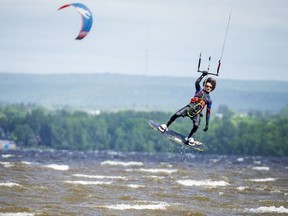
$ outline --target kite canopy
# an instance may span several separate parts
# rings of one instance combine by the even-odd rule
[[[83,39],[89,32],[92,26],[93,20],[91,11],[84,5],[80,3],[73,3],[71,4],[67,4],[62,6],[57,10],[60,10],[67,7],[72,6],[70,5],[74,6],[77,11],[78,11],[81,16],[82,20],[82,27],[79,33],[79,34],[76,39],[79,40]]]

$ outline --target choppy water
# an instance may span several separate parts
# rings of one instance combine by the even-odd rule
[[[194,155],[181,153],[169,154],[121,153],[111,152],[80,152],[58,151],[28,151],[19,151],[0,153],[0,215],[95,215],[215,215],[288,215],[288,158],[246,157]]]

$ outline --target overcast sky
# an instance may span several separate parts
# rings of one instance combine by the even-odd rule
[[[90,33],[82,40],[74,40],[80,31],[81,19],[77,12],[72,6],[59,11],[57,9],[61,6],[68,3],[75,3],[65,0],[0,0],[0,72],[17,73],[37,73],[41,74],[64,73],[107,73],[146,75],[189,76],[198,76],[197,72],[198,58],[202,51],[202,69],[206,69],[208,65],[208,57],[212,56],[210,71],[215,71],[220,58],[229,16],[232,8],[232,13],[230,25],[223,56],[220,77],[227,79],[266,80],[288,80],[288,0],[137,0],[83,0],[78,2],[85,4],[92,11],[94,22]]]

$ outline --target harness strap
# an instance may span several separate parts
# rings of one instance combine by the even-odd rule
[[[192,118],[201,113],[202,109],[202,105],[199,103],[198,103],[193,106],[189,108],[191,109],[187,109],[187,115],[191,118]]]
[[[201,98],[197,97],[193,97],[190,101],[190,103],[194,104],[196,105],[191,106],[190,109],[187,110],[187,115],[191,118],[192,118],[197,115],[200,114],[204,107],[205,107],[206,103],[203,98],[204,98],[204,94],[203,93]]]

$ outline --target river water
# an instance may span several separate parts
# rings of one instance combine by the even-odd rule
[[[58,151],[54,150],[45,151],[33,150],[21,150],[0,153],[0,215],[15,215],[19,216],[46,215],[136,215],[221,215],[288,215],[288,158],[254,157],[224,156],[186,153],[182,151],[165,154],[103,152]]]

